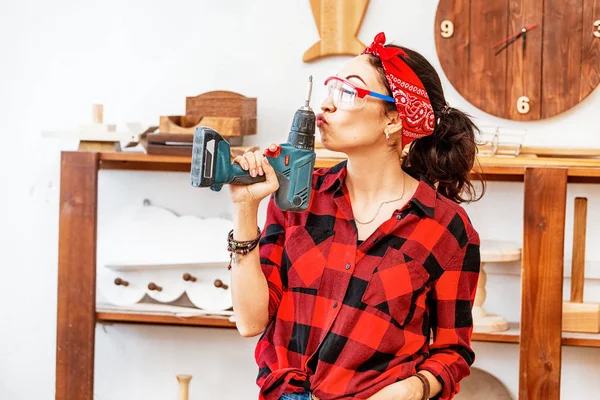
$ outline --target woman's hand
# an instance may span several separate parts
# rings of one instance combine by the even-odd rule
[[[388,386],[387,386],[372,396],[367,399],[369,400],[421,400],[423,393],[423,384],[417,377],[411,377]]]
[[[248,152],[240,156],[236,156],[231,163],[238,163],[242,169],[249,171],[250,175],[254,177],[264,175],[266,179],[264,182],[259,182],[248,185],[229,185],[233,203],[240,204],[246,204],[256,206],[260,203],[260,201],[274,192],[280,187],[273,167],[268,162],[262,151],[258,150],[254,152]],[[270,150],[275,151],[277,147],[276,143],[269,146]]]

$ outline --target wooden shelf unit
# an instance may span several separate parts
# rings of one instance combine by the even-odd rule
[[[573,346],[600,347],[600,335],[563,334],[561,327],[562,301],[555,293],[562,293],[563,277],[564,220],[566,204],[566,183],[600,183],[600,167],[579,161],[550,159],[508,160],[480,157],[479,164],[473,171],[473,179],[480,173],[489,181],[524,181],[525,210],[523,251],[522,306],[520,329],[513,327],[507,332],[491,334],[477,333],[473,335],[473,340],[519,344],[520,349],[519,400],[539,399],[537,391],[543,388],[546,400],[559,400],[560,385],[561,351],[562,345]],[[61,153],[61,169],[59,215],[58,300],[57,309],[56,380],[55,400],[93,400],[95,329],[97,323],[130,323],[181,326],[235,328],[227,319],[200,317],[183,318],[157,315],[96,312],[96,255],[98,192],[98,170],[103,169],[189,172],[191,157],[150,155],[124,152],[118,153],[79,152],[74,151]],[[342,159],[317,159],[316,168],[338,164]]]

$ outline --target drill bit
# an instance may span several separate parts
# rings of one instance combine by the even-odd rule
[[[310,75],[309,78],[307,88],[307,95],[305,101],[304,109],[310,110],[310,103],[312,92],[312,75]]]

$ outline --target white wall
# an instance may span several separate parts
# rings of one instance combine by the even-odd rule
[[[122,1],[24,0],[0,3],[0,117],[3,141],[0,150],[0,256],[2,279],[0,285],[0,398],[10,400],[53,399],[55,374],[57,245],[60,150],[76,150],[76,143],[41,138],[40,131],[90,122],[92,102],[105,104],[105,122],[122,124],[131,121],[157,125],[160,115],[183,115],[186,97],[217,89],[231,90],[258,98],[259,135],[248,142],[264,145],[285,140],[294,111],[301,105],[309,73],[318,83],[338,69],[348,57],[332,57],[304,65],[301,55],[319,38],[308,1],[240,0]],[[114,325],[97,327],[96,368],[96,398],[102,400],[175,398],[177,392],[176,373],[193,374],[191,398],[255,398],[254,339],[243,339],[234,331],[203,329]],[[230,211],[226,206],[227,192],[219,194],[191,189],[186,173],[100,171],[99,236],[124,207],[140,204],[144,198],[184,214],[211,216]],[[419,49],[439,69],[433,37],[436,1],[372,0],[358,36],[366,45],[382,29],[392,41]],[[450,104],[471,112],[480,124],[495,123],[528,128],[527,145],[600,147],[597,111],[600,106],[600,90],[596,90],[580,106],[549,120],[524,125],[495,119],[473,108],[460,97],[441,74]],[[488,196],[479,203],[466,206],[483,238],[522,241],[522,183],[490,183]],[[562,393],[564,399],[597,398],[600,349],[568,348],[563,349]],[[489,265],[487,310],[519,320],[519,270],[517,265]],[[599,301],[600,255],[598,230],[600,186],[571,185],[569,189],[570,213],[574,194],[590,196],[587,255],[591,278],[586,287],[586,300]],[[476,343],[477,365],[498,376],[516,396],[518,385],[518,345]],[[568,215],[566,257],[570,261],[572,215]],[[324,90],[315,86],[313,108],[318,106]]]

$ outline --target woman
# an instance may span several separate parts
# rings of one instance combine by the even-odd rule
[[[470,345],[472,329],[471,311],[479,273],[479,237],[461,204],[463,192],[474,193],[468,177],[476,156],[475,126],[465,114],[446,105],[438,74],[418,52],[386,44],[382,32],[364,52],[347,63],[337,75],[326,80],[329,93],[317,118],[323,145],[330,150],[346,153],[348,160],[314,172],[310,206],[306,212],[282,212],[270,198],[264,231],[257,233],[257,214],[259,202],[279,188],[274,171],[260,151],[239,156],[234,160],[253,176],[264,174],[267,181],[247,186],[230,186],[235,212],[230,242],[237,241],[236,261],[232,266],[232,294],[238,329],[244,337],[262,334],[255,351],[261,399],[451,399],[459,390],[459,381],[467,375],[475,357]],[[404,157],[401,150],[410,143],[409,151]]]

